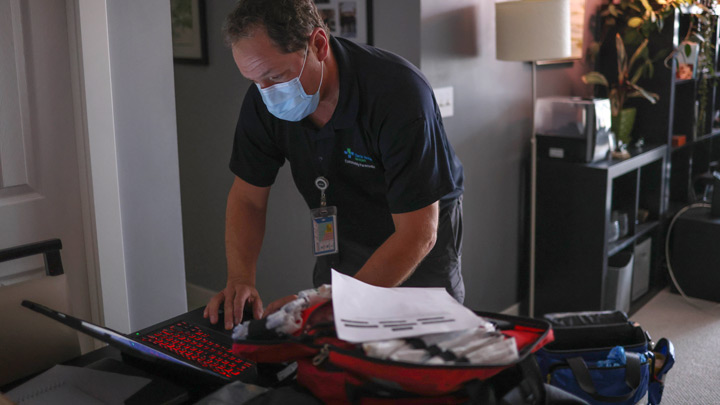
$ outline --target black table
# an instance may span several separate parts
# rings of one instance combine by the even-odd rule
[[[193,403],[222,388],[221,384],[210,383],[206,380],[200,381],[193,379],[191,374],[180,375],[155,363],[150,363],[127,355],[110,345],[87,353],[63,363],[63,365],[79,367],[86,367],[98,370],[148,378],[152,381],[131,397],[125,403],[130,405],[135,404],[176,404]],[[155,330],[167,324],[182,321],[186,321],[215,330],[230,337],[233,331],[224,329],[222,321],[213,326],[208,320],[202,317],[204,308],[199,308],[143,329],[142,331]],[[284,366],[262,365],[259,369],[258,380],[252,383],[269,388],[277,382],[274,376]],[[2,387],[2,392],[6,392],[31,379],[32,375]]]

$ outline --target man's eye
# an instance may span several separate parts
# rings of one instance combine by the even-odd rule
[[[281,76],[277,75],[279,76],[273,76],[269,77],[269,80],[277,82],[278,81],[281,79]]]

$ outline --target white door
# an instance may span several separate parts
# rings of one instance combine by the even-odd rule
[[[58,237],[63,243],[61,254],[67,280],[57,281],[66,285],[66,299],[70,313],[84,319],[91,319],[91,304],[86,249],[88,223],[81,200],[81,182],[86,174],[81,173],[78,156],[84,156],[83,148],[78,146],[73,90],[72,52],[70,46],[67,14],[65,1],[21,0],[0,0],[0,249]],[[42,278],[42,256],[0,264],[0,297],[14,294],[21,288],[19,296],[37,297],[47,280]],[[88,349],[89,341],[82,340],[83,349]],[[39,299],[53,299],[40,293]]]

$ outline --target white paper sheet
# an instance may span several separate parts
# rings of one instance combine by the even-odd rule
[[[332,269],[332,293],[335,324],[338,337],[350,342],[364,342],[409,337],[433,333],[447,332],[478,327],[486,321],[476,315],[470,310],[460,304],[442,288],[423,288],[405,287],[387,288],[372,286],[338,272]]]
[[[125,375],[86,368],[57,365],[5,394],[10,399],[19,405],[44,404],[85,404],[89,405],[100,404],[122,404],[127,399],[151,381],[147,378]]]

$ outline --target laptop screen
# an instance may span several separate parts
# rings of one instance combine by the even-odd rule
[[[121,347],[136,351],[149,356],[155,357],[176,363],[178,364],[194,366],[177,359],[155,349],[133,340],[115,331],[89,323],[84,321],[80,321],[82,327],[95,333],[101,335],[106,336],[107,339],[98,338],[116,347]],[[82,332],[84,329],[77,329]]]
[[[120,333],[108,328],[99,326],[79,319],[28,300],[23,300],[22,305],[37,312],[56,320],[74,329],[104,342],[126,353],[136,355],[142,358],[170,362],[214,377],[218,377],[218,375],[210,371],[178,358],[173,357],[139,341],[135,341]]]

